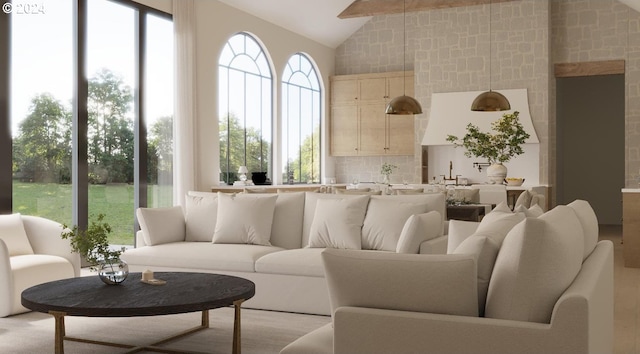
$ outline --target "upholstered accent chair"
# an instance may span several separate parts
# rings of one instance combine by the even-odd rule
[[[30,311],[21,305],[21,295],[22,291],[32,286],[51,281],[80,276],[80,256],[76,253],[72,253],[69,240],[61,239],[62,225],[54,221],[41,217],[12,214],[10,215],[0,215],[0,317],[4,317]]]

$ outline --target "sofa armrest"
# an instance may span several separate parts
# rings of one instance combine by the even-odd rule
[[[61,234],[63,230],[62,224],[48,219],[36,216],[22,215],[22,219],[27,236],[35,254],[55,255],[66,259],[70,262],[74,269],[74,274],[76,277],[80,275],[81,260],[79,255],[71,250],[70,240],[61,238]]]
[[[446,254],[447,250],[448,236],[444,234],[444,236],[437,237],[429,240],[421,242],[419,254]]]
[[[142,230],[140,230],[136,232],[135,237],[135,247],[137,248],[141,247],[146,246],[145,240],[144,239],[144,235]]]
[[[11,268],[8,249],[4,241],[0,239],[0,313],[0,317],[8,316],[11,312],[11,305],[13,302],[12,295],[13,297],[13,284]]]

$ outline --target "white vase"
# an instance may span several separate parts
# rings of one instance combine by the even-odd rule
[[[503,164],[498,162],[499,163],[494,163],[490,165],[487,169],[487,176],[490,184],[502,184],[507,175],[507,168]]]

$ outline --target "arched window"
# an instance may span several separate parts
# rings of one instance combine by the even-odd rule
[[[309,58],[302,54],[297,53],[290,58],[283,72],[282,85],[282,128],[283,144],[282,148],[283,160],[283,181],[298,183],[320,183],[320,154],[321,94],[318,76]]]
[[[260,44],[251,36],[245,33],[238,33],[229,39],[223,49],[219,59],[219,114],[220,148],[220,165],[223,180],[230,184],[238,179],[238,170],[240,166],[247,166],[249,172],[267,172],[267,176],[271,176],[272,170],[271,162],[272,138],[272,76],[269,62]]]

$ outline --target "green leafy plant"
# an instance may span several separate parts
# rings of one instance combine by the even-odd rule
[[[491,128],[496,133],[484,132],[480,131],[478,127],[470,123],[466,126],[467,134],[461,139],[453,135],[447,135],[447,141],[452,142],[456,147],[461,146],[466,149],[465,156],[470,157],[479,157],[486,158],[489,163],[500,163],[507,162],[513,157],[521,154],[524,152],[521,146],[530,136],[524,129],[518,118],[519,112],[515,111],[512,113],[506,113],[499,119],[491,123]]]
[[[120,250],[114,250],[110,249],[108,241],[108,236],[111,232],[111,227],[108,223],[104,221],[105,214],[99,214],[95,220],[92,220],[87,230],[80,230],[77,225],[70,229],[65,224],[61,237],[70,240],[72,251],[77,253],[87,261],[91,266],[91,270],[96,270],[99,264],[105,263],[113,267],[119,263],[119,257],[125,249],[123,246]]]
[[[395,165],[393,165],[385,162],[385,163],[382,164],[381,169],[381,174],[387,176],[387,178],[393,173],[393,169],[399,168]]]

